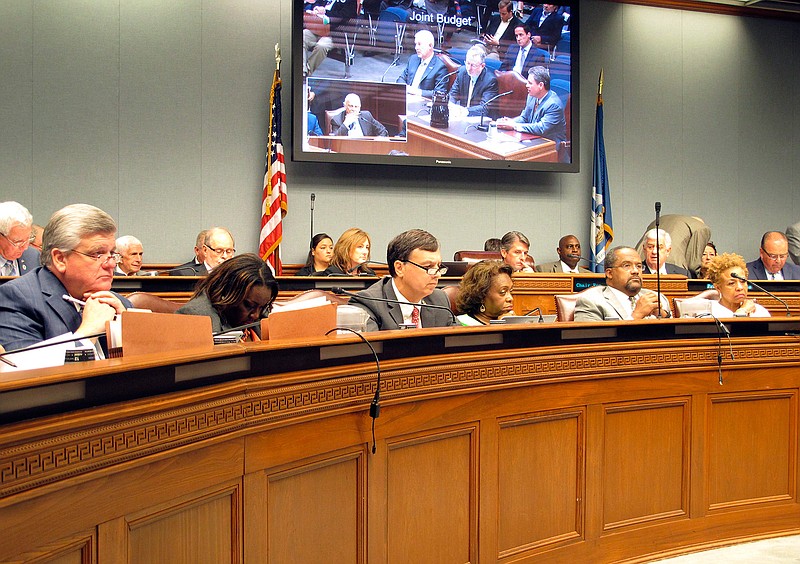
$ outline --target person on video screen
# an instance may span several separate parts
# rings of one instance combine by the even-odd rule
[[[386,128],[367,111],[361,111],[361,101],[359,96],[354,93],[348,93],[344,100],[344,111],[331,118],[332,134],[338,136],[362,137],[383,136],[388,136],[388,132]]]

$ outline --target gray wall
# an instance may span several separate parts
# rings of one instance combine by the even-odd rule
[[[354,224],[371,232],[375,259],[385,258],[385,245],[394,234],[411,227],[427,228],[441,239],[445,258],[460,249],[481,248],[484,239],[518,228],[529,236],[536,261],[552,260],[558,236],[573,231],[588,245],[595,93],[600,68],[605,68],[605,135],[617,243],[634,244],[652,217],[654,200],[663,202],[663,212],[701,215],[711,225],[718,248],[755,257],[761,232],[781,228],[800,219],[800,195],[795,187],[798,165],[798,136],[800,24],[584,0],[581,17],[581,172],[577,174],[459,171],[383,167],[325,166],[288,162],[289,214],[285,219],[283,261],[302,262],[309,235],[309,195],[316,192],[315,228],[337,235]],[[3,0],[0,4],[0,199],[18,199],[43,223],[60,206],[79,201],[96,204],[117,218],[121,233],[134,234],[144,241],[146,262],[174,262],[189,259],[196,232],[215,223],[232,228],[239,251],[254,251],[257,246],[269,86],[274,68],[274,43],[282,44],[284,79],[291,73],[289,1],[263,0]],[[291,107],[288,86],[283,97],[287,124]]]

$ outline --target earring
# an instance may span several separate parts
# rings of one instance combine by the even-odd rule
[[[484,313],[486,310],[484,303],[483,305],[482,303],[479,309],[480,313]]]

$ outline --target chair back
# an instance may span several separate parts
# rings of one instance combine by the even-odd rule
[[[474,263],[484,260],[502,260],[501,252],[477,250],[473,251],[469,250],[463,250],[454,253],[454,261],[464,261]]]
[[[339,115],[344,111],[345,107],[341,107],[334,110],[325,110],[325,128],[324,133],[327,135],[331,135],[333,131],[331,120],[335,117]]]
[[[455,72],[459,69],[461,65],[452,59],[448,54],[444,53],[438,53],[436,56],[439,58],[447,69],[447,73]],[[448,78],[448,92],[452,86],[456,78],[456,75],[453,75]]]
[[[133,306],[138,309],[147,309],[155,313],[174,313],[182,304],[174,302],[146,292],[135,292],[126,296]]]
[[[525,106],[527,98],[527,92],[526,79],[521,75],[515,71],[495,71],[495,76],[498,83],[498,88],[501,93],[511,91],[512,94],[499,98],[496,102],[497,106],[497,113],[502,116],[511,117],[515,117],[521,114]]]
[[[561,322],[572,321],[574,320],[575,307],[580,293],[576,293],[572,294],[564,294],[562,295],[558,294],[554,295],[557,317],[557,321]]]
[[[458,285],[452,285],[441,288],[447,296],[449,301],[450,309],[454,315],[460,315],[462,312],[459,311],[456,306],[456,299],[460,289]]]

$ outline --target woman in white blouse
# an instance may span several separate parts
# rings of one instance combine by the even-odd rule
[[[770,317],[770,312],[747,296],[747,282],[733,277],[734,273],[744,280],[749,276],[744,259],[738,254],[724,253],[713,258],[707,268],[707,276],[720,294],[719,300],[711,302],[711,312],[714,317]]]

